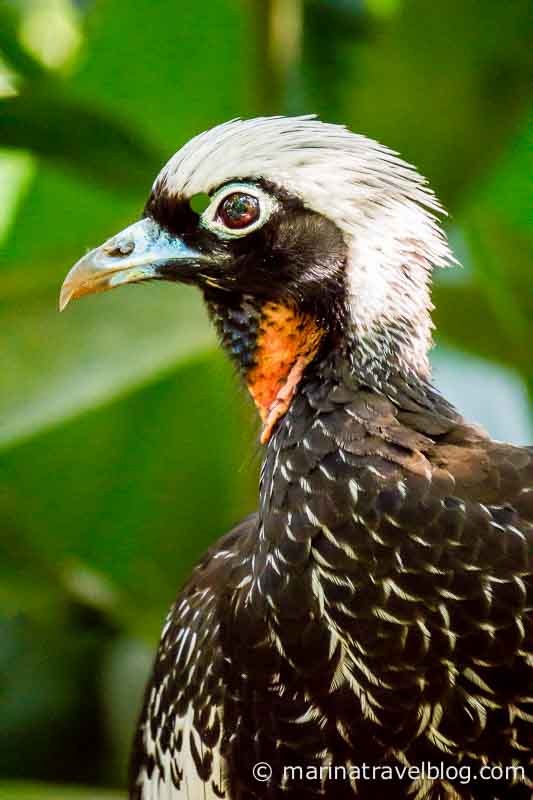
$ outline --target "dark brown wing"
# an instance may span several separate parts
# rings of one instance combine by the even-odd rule
[[[519,766],[517,796],[526,797],[525,773],[531,757],[533,684],[532,567],[533,537],[533,450],[493,443],[483,433],[452,416],[412,405],[402,408],[368,391],[351,398],[338,389],[326,394],[321,386],[311,403],[317,413],[310,414],[296,402],[277,454],[265,467],[263,479],[274,509],[268,533],[281,564],[290,564],[300,550],[310,555],[306,568],[293,577],[275,610],[276,632],[299,672],[299,685],[313,686],[313,707],[338,725],[322,737],[335,761],[357,760],[376,764],[386,756],[404,764],[439,761],[456,764]],[[306,648],[302,625],[290,627],[297,614],[298,604],[321,618],[330,636],[328,662],[317,632],[312,647]],[[461,797],[509,797],[515,778],[509,773],[499,782],[462,789]],[[281,583],[266,562],[263,587]],[[358,786],[361,797],[376,797],[368,783]],[[313,652],[323,680],[313,673]],[[407,785],[393,797],[407,796]],[[439,783],[432,798],[445,791]]]

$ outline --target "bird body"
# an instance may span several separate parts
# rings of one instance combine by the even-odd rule
[[[533,707],[532,604],[533,450],[494,442],[478,427],[468,424],[431,386],[427,353],[431,338],[429,270],[453,261],[434,215],[440,207],[417,173],[379,144],[310,118],[273,118],[229,123],[197,137],[175,155],[157,178],[143,220],[83,258],[65,280],[62,300],[136,279],[177,280],[199,284],[221,341],[242,375],[263,419],[263,453],[258,510],[218,542],[195,569],[167,617],[135,740],[130,791],[131,800],[263,800],[323,798],[513,799],[530,798]],[[197,216],[189,200],[201,191],[210,194],[209,208]]]

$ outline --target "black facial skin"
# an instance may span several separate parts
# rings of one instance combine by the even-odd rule
[[[238,310],[243,308],[243,299],[259,308],[266,301],[289,304],[310,315],[335,339],[342,330],[346,312],[345,274],[346,246],[341,233],[335,224],[326,218],[304,207],[301,201],[264,182],[255,182],[260,188],[273,194],[280,207],[261,228],[241,237],[224,240],[199,225],[199,216],[191,209],[188,201],[168,194],[164,186],[156,187],[145,208],[145,215],[153,217],[160,225],[183,239],[186,243],[209,256],[209,263],[184,268],[183,264],[168,264],[161,268],[159,278],[167,280],[194,283],[202,289],[209,308],[219,317],[222,308]]]

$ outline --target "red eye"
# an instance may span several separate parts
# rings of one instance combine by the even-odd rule
[[[217,215],[219,219],[227,228],[234,229],[241,229],[247,227],[259,219],[260,211],[260,207],[258,199],[252,195],[236,192],[225,197],[218,208]]]

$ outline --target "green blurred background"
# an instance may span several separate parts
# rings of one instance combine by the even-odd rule
[[[435,380],[467,414],[483,422],[493,435],[524,444],[531,432],[529,404],[533,391],[530,197],[532,58],[529,0],[321,0],[206,0],[194,3],[181,0],[0,0],[0,798],[110,798],[116,795],[96,787],[123,787],[127,753],[144,683],[166,610],[194,561],[207,545],[254,507],[257,465],[256,424],[250,405],[219,353],[195,291],[168,285],[134,287],[74,304],[64,316],[57,313],[58,288],[67,269],[84,252],[138,217],[159,166],[192,135],[232,116],[313,111],[387,143],[420,168],[451,212],[448,229],[463,269],[442,271],[435,286],[437,340]],[[84,791],[59,786],[92,785]]]

